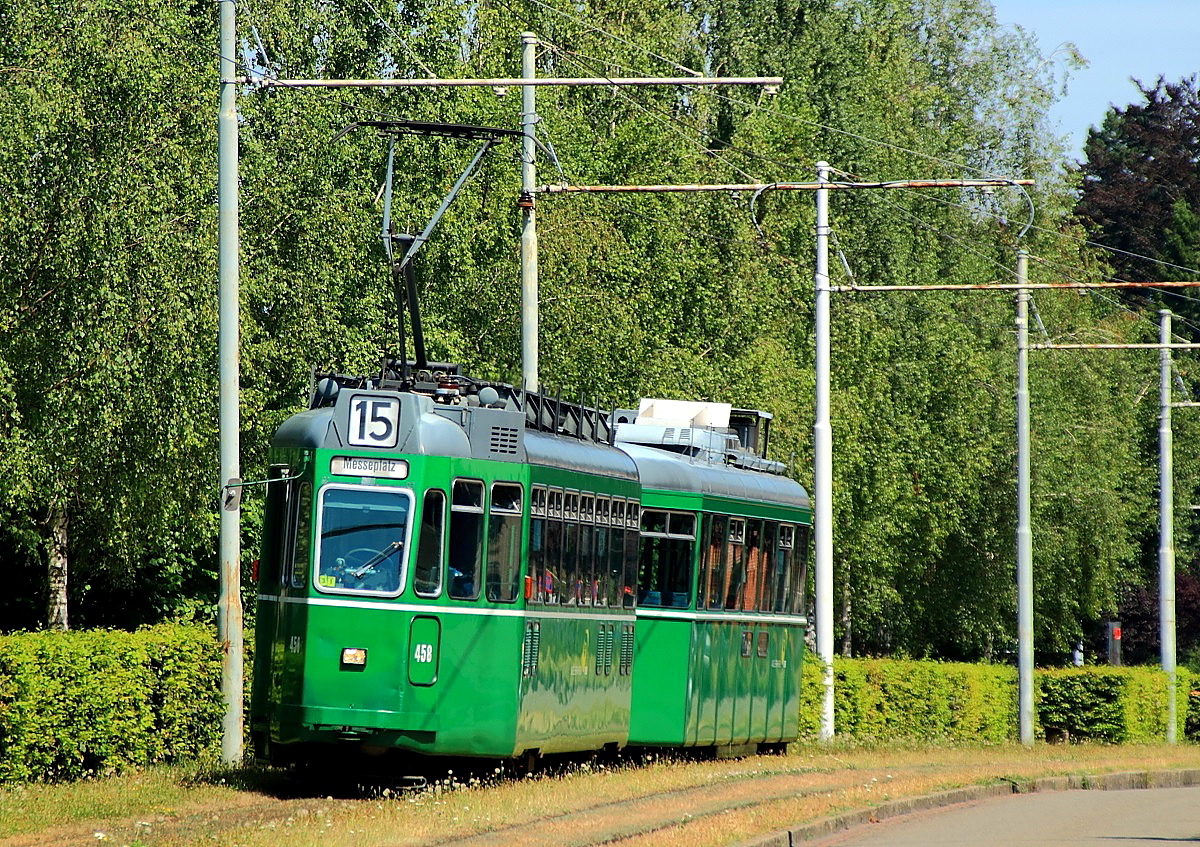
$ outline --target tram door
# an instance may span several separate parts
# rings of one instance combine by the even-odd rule
[[[291,478],[289,465],[271,466],[258,583],[259,594],[256,627],[255,671],[253,678],[251,725],[256,734],[267,732],[277,740],[280,736],[280,704],[297,702],[302,691],[305,641],[308,606],[295,600],[306,595],[312,542],[312,481]]]
[[[276,650],[281,652],[281,659],[273,663],[273,703],[298,703],[302,701],[308,610],[307,602],[288,602],[307,598],[312,557],[313,501],[312,483],[305,479],[288,483],[287,519],[284,525],[281,548],[281,574],[277,623]]]

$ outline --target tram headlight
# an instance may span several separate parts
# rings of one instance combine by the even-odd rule
[[[341,664],[344,666],[361,667],[365,666],[367,657],[367,650],[364,648],[347,647],[342,649],[341,658]]]

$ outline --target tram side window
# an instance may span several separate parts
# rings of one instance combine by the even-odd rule
[[[795,526],[787,524],[780,524],[778,530],[778,541],[772,557],[771,593],[772,597],[769,611],[781,613],[790,612],[790,601],[791,581],[795,575],[793,565],[795,534]]]
[[[595,564],[596,560],[594,495],[584,494],[581,498],[579,538],[579,574],[581,586],[580,597],[580,605],[602,605],[601,588],[603,569],[598,569]]]
[[[559,602],[565,605],[578,605],[582,588],[579,567],[579,524],[570,517],[577,511],[571,509],[572,498],[579,496],[568,493],[566,497],[567,508],[566,517],[563,523],[562,566],[561,565],[562,587],[559,593]]]
[[[269,484],[267,490],[258,576],[258,582],[273,588],[280,583],[282,562],[287,554],[287,536],[289,516],[288,506],[292,499],[293,483],[284,479],[291,474],[287,465],[271,465],[268,471]]]
[[[293,554],[290,580],[293,588],[304,588],[311,559],[312,537],[312,485],[306,482],[299,486],[292,515],[292,548]]]
[[[488,600],[500,602],[515,602],[517,596],[520,567],[521,519],[523,505],[521,485],[497,483],[492,486],[491,508],[489,517],[487,561],[485,577]]]
[[[531,585],[529,600],[533,603],[546,603],[547,590],[545,584],[545,530],[546,520],[542,517],[531,517],[529,533],[529,577]]]
[[[631,585],[626,582],[624,565],[625,557],[624,529],[610,526],[605,531],[608,535],[608,566],[609,605],[615,607],[628,607],[633,605],[634,600]]]
[[[600,581],[595,564],[594,501],[594,495],[583,493],[580,497],[577,515],[578,527],[578,546],[576,564],[576,604],[583,606],[594,606],[600,601],[598,592]]]
[[[453,482],[449,539],[449,555],[447,563],[449,594],[452,598],[472,600],[479,596],[484,522],[483,493],[483,482],[459,479]]]
[[[761,542],[759,549],[759,590],[755,600],[755,608],[760,611],[769,612],[773,610],[774,594],[775,555],[778,541],[779,525],[776,521],[762,521]]]
[[[554,589],[553,567],[550,562],[548,551],[550,527],[546,518],[549,507],[546,488],[539,486],[535,486],[529,489],[529,571],[530,583],[529,600],[536,603],[549,602]]]
[[[790,567],[791,573],[789,595],[789,613],[800,615],[806,612],[805,596],[807,584],[807,569],[810,526],[798,526],[796,529]]]
[[[722,515],[705,516],[705,531],[702,536],[706,542],[704,546],[704,563],[705,573],[699,586],[707,609],[722,609],[727,590],[728,574],[725,557],[729,529],[729,517]]]
[[[593,536],[594,560],[594,571],[596,583],[596,604],[606,606],[619,606],[619,579],[615,578],[611,566],[611,536],[608,524],[608,515],[601,507],[601,502],[598,500],[595,518],[595,525],[588,527]]]
[[[623,591],[627,591],[627,596],[631,599],[625,605],[634,605],[633,601],[636,597],[640,544],[640,534],[636,526],[630,527],[629,514],[637,515],[638,505],[636,501],[629,501],[625,512],[624,577],[624,586]]]
[[[626,606],[634,606],[637,598],[637,561],[638,543],[641,539],[636,530],[625,527],[625,586],[622,590],[626,591]]]
[[[547,604],[556,604],[563,602],[564,586],[562,564],[563,532],[562,510],[563,491],[551,489],[548,495],[548,517],[545,530],[545,543],[543,581],[543,593]]]
[[[640,605],[683,608],[689,606],[695,543],[695,518],[692,514],[646,510],[642,514],[641,551],[639,563],[638,600]]]
[[[754,611],[758,608],[764,572],[766,564],[764,554],[763,522],[759,520],[748,520],[745,550],[745,563],[746,583],[742,594],[740,608],[744,611]]]
[[[612,526],[612,569],[614,582],[620,582],[620,602],[624,608],[631,608],[637,605],[637,571],[638,555],[641,551],[641,535],[638,531],[637,500],[624,500],[613,497],[610,515]]]
[[[441,588],[442,560],[444,545],[443,539],[445,520],[445,493],[437,489],[429,489],[425,493],[418,543],[414,565],[413,585],[416,594],[425,597],[433,597],[439,595]]]
[[[738,518],[730,519],[730,529],[726,553],[726,560],[728,571],[724,608],[733,610],[740,609],[746,581],[745,547],[746,531],[746,520]]]

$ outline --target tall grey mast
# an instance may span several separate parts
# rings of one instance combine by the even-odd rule
[[[822,664],[822,705],[819,734],[820,740],[831,740],[834,734],[833,645],[832,607],[833,603],[832,530],[832,432],[830,412],[830,292],[828,269],[828,242],[830,230],[828,216],[828,198],[829,164],[821,160],[817,165],[816,218],[815,226],[816,248],[814,283],[815,346],[814,490],[813,494],[814,516],[816,635],[818,657]]]
[[[1029,290],[1023,287],[1018,289],[1015,326],[1017,337],[1016,414],[1017,420],[1017,507],[1016,558],[1018,655],[1018,714],[1020,743],[1026,746],[1033,745],[1033,637],[1032,542],[1030,492],[1030,416],[1028,378],[1028,320]],[[1028,253],[1018,249],[1016,275],[1019,286],[1026,284]]]
[[[521,310],[522,382],[525,389],[535,391],[539,389],[538,356],[539,341],[538,264],[534,190],[536,186],[536,150],[535,143],[536,121],[534,85],[522,85],[521,115],[522,137],[522,189],[519,203],[522,214],[522,223],[520,247],[521,267]],[[522,78],[533,81],[536,75],[536,54],[537,38],[533,33],[525,32],[522,36]]]
[[[1175,553],[1173,539],[1173,439],[1171,416],[1171,312],[1165,309],[1160,311],[1160,412],[1159,419],[1160,477],[1159,505],[1160,531],[1159,547],[1160,631],[1160,656],[1161,666],[1167,677],[1167,712],[1166,741],[1170,744],[1176,743],[1177,726],[1176,687],[1176,636]]]
[[[243,619],[240,590],[240,515],[236,484],[240,482],[239,347],[239,255],[238,136],[236,94],[236,0],[220,0],[220,109],[218,118],[219,288],[219,325],[218,329],[220,478],[222,501],[219,532],[219,575],[218,638],[222,652],[222,695],[225,706],[220,757],[228,764],[242,759]]]

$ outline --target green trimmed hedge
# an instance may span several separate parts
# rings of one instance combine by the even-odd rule
[[[216,754],[221,733],[220,652],[210,630],[194,626],[161,625],[134,633],[110,631],[24,633],[0,636],[0,783],[66,780],[160,762],[184,761]],[[1014,668],[924,661],[837,658],[834,663],[836,728],[841,736],[877,740],[1004,742],[1017,738],[1017,676]],[[1165,734],[1165,675],[1152,668],[1090,668],[1036,671],[1035,680],[1037,732],[1064,739],[1136,742],[1161,740]],[[1179,737],[1200,740],[1200,679],[1179,668],[1177,682]],[[819,662],[804,662],[800,712],[801,736],[816,737],[819,728],[821,677]]]
[[[1017,737],[1016,674],[1008,667],[905,660],[835,658],[834,665],[834,719],[837,733],[861,739],[888,740],[938,740],[1000,742]],[[821,675],[818,661],[805,662],[801,718],[801,735],[815,736],[819,728]]]
[[[837,734],[867,740],[970,741],[995,743],[1018,739],[1017,674],[1013,667],[903,660],[834,658],[834,717]],[[1116,743],[1164,740],[1166,721],[1166,676],[1155,668],[1097,668],[1040,670],[1035,672],[1035,732],[1055,740],[1095,740]],[[1190,688],[1200,681],[1183,668],[1177,671],[1177,737],[1200,738],[1200,691],[1192,693]],[[801,736],[816,737],[819,727],[821,684],[820,663],[806,661],[801,696]]]
[[[1074,739],[1089,739],[1115,743],[1160,741],[1165,738],[1167,722],[1166,708],[1167,678],[1163,672],[1155,668],[1139,667],[1043,670],[1037,673],[1037,717],[1040,725],[1049,735]],[[1176,698],[1177,738],[1186,737],[1186,720],[1190,703],[1189,690],[1195,679],[1185,668],[1177,670]]]
[[[132,633],[117,631],[54,632],[22,633],[0,636],[0,783],[67,780],[154,763],[187,760],[212,753],[219,745],[223,708],[220,697],[220,653],[212,632],[197,626],[162,625]]]

